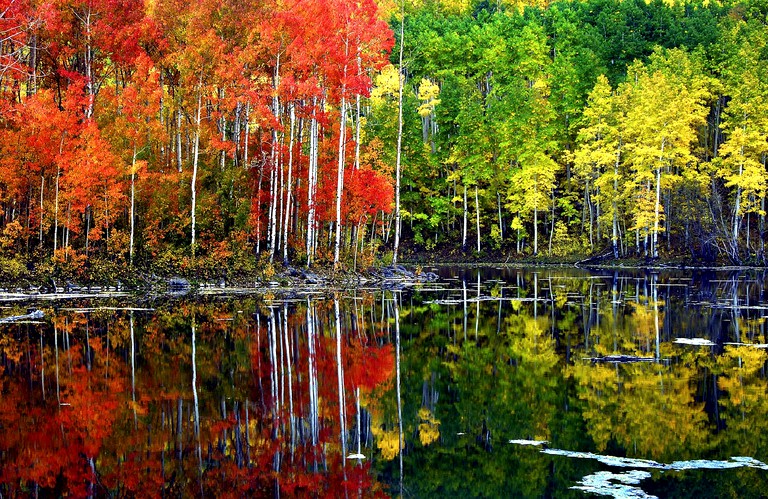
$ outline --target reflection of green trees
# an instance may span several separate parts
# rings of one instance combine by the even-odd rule
[[[763,438],[754,438],[755,419],[765,419],[759,395],[765,393],[764,359],[751,350],[751,361],[744,353],[741,365],[728,346],[722,356],[708,348],[677,345],[671,341],[677,337],[707,337],[717,334],[726,315],[694,303],[697,295],[722,297],[727,289],[689,290],[669,275],[590,279],[576,278],[568,273],[539,272],[537,293],[531,273],[522,270],[509,281],[519,285],[517,289],[494,284],[483,289],[486,296],[543,299],[536,306],[530,301],[481,301],[477,338],[475,334],[476,304],[469,301],[465,317],[461,289],[452,293],[453,302],[413,308],[403,353],[407,452],[406,487],[417,496],[463,495],[503,495],[514,489],[516,495],[537,497],[557,491],[557,497],[569,496],[574,481],[600,467],[596,464],[572,459],[543,457],[535,450],[506,445],[509,438],[544,438],[555,447],[669,461],[702,458],[724,459],[740,453],[766,459]],[[417,410],[423,405],[423,387],[433,379],[440,396],[433,413],[440,421],[440,440],[425,448],[419,443]],[[680,495],[693,471],[655,478],[647,490],[659,489],[659,496]],[[622,355],[658,358],[658,362],[616,365],[595,363],[583,359],[609,355]],[[719,479],[706,476],[706,491],[730,495],[736,482],[730,474]],[[760,321],[741,319],[743,341],[761,341]],[[384,476],[397,476],[394,467],[381,466]],[[752,469],[737,473],[754,477]],[[477,294],[469,287],[468,299]],[[749,486],[740,493],[750,495]]]
[[[547,317],[536,319],[528,315],[528,307],[518,307],[520,314],[503,313],[502,324],[498,324],[498,303],[481,301],[478,318],[476,302],[468,305],[466,341],[464,334],[465,315],[463,305],[433,306],[416,311],[421,315],[416,322],[423,324],[421,334],[412,335],[407,326],[401,329],[408,340],[404,344],[405,411],[408,456],[405,473],[409,491],[418,496],[443,495],[501,496],[512,490],[525,496],[538,496],[546,490],[550,471],[548,464],[532,454],[510,446],[506,441],[511,438],[528,437],[551,438],[560,402],[564,396],[560,364]],[[423,396],[425,383],[429,388],[434,381],[439,397],[433,415],[440,420],[440,441],[425,447],[415,433],[419,418],[416,412],[424,403]],[[394,468],[387,466],[383,472],[394,475]]]

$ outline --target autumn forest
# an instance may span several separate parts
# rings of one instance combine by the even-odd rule
[[[274,262],[358,267],[396,260],[400,254],[462,254],[470,257],[567,258],[605,255],[614,259],[682,258],[694,262],[765,264],[768,107],[768,7],[757,0],[738,2],[589,1],[541,3],[443,1],[393,2],[323,0],[182,2],[175,0],[1,0],[0,7],[0,249],[5,277],[17,276],[29,267],[68,273],[142,265],[171,269],[251,269]]]

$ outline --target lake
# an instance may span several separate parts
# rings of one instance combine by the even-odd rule
[[[504,497],[589,497],[592,493],[618,497],[764,497],[768,486],[767,274],[755,271],[590,271],[566,268],[437,268],[439,281],[396,290],[315,291],[256,295],[222,293],[195,297],[72,299],[34,303],[0,302],[3,317],[19,315],[36,306],[45,316],[0,325],[0,493],[2,497],[71,495],[76,497],[313,496]]]

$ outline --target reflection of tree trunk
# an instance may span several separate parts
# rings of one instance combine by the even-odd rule
[[[357,420],[356,425],[357,454],[360,455],[361,453],[361,423],[360,392],[360,388],[356,386],[355,391],[356,415]]]
[[[400,349],[400,321],[398,300],[397,295],[393,295],[395,318],[396,348],[396,390],[397,402],[398,422],[399,454],[399,485],[400,497],[403,497],[404,488],[403,465],[403,457],[404,441],[402,415],[401,380]]]
[[[462,296],[463,308],[463,314],[464,318],[463,323],[463,328],[464,340],[466,343],[467,335],[468,308],[467,301],[467,292],[466,279],[462,277],[463,292]]]
[[[250,449],[251,445],[250,441],[249,418],[249,406],[250,404],[249,399],[246,398],[245,403],[245,421],[246,459],[245,465],[250,467],[251,460]]]
[[[279,394],[279,372],[277,348],[277,332],[275,320],[274,310],[270,308],[270,319],[269,323],[268,336],[270,356],[271,397],[272,417],[272,428],[271,437],[273,441],[278,441],[279,431],[281,423],[281,409]],[[279,447],[276,447],[273,462],[273,469],[276,473],[280,470],[281,458]]]
[[[90,471],[90,475],[88,483],[88,499],[94,497],[94,485],[97,479],[93,457],[89,456],[87,460],[89,467]]]
[[[130,332],[130,343],[131,365],[131,381],[132,401],[134,424],[134,429],[137,430],[137,414],[136,405],[135,382],[135,348],[134,325],[134,321],[133,312],[130,312],[129,326]]]
[[[501,323],[502,303],[504,299],[504,287],[501,287],[499,297],[498,303],[497,324],[497,334],[499,334],[500,333]]]
[[[307,310],[308,354],[308,379],[310,402],[310,412],[309,416],[310,422],[310,432],[312,441],[313,453],[315,455],[314,470],[317,471],[317,463],[316,448],[318,444],[318,425],[319,427],[318,415],[317,369],[315,365],[316,361],[314,323],[314,312],[313,305],[308,297],[307,302]]]
[[[192,343],[191,341],[192,375],[192,386],[194,410],[194,429],[197,446],[196,450],[198,461],[198,470],[200,476],[202,473],[202,453],[200,435],[199,403],[198,398],[198,394],[196,386],[197,379],[196,362],[196,326],[193,319],[193,322],[191,327]],[[201,493],[202,491],[202,481],[200,481]]]
[[[552,283],[552,277],[550,273],[547,278],[549,287],[550,311],[550,333],[552,338],[556,339],[558,335],[556,331],[555,322],[555,305],[556,301],[555,299],[555,295]]]
[[[91,357],[90,343],[89,332],[89,322],[86,317],[86,334],[85,357],[85,362],[87,371],[90,372],[92,368]]]
[[[284,349],[286,360],[288,383],[289,420],[291,456],[293,456],[295,445],[295,440],[296,436],[295,429],[295,422],[293,400],[292,369],[290,341],[288,323],[288,312],[287,303],[283,303],[283,319],[284,341]]]
[[[480,286],[481,285],[480,278],[480,273],[478,270],[477,279],[477,295],[476,310],[475,325],[475,329],[476,343],[478,340],[479,328],[480,306],[481,289]]]
[[[41,366],[40,370],[41,374],[41,384],[42,398],[44,402],[46,398],[45,391],[45,371],[44,356],[45,358],[44,352],[43,337],[41,333],[40,338],[40,350]]]
[[[732,289],[732,319],[734,330],[736,343],[741,343],[740,332],[740,318],[738,298],[738,281],[734,278],[731,283]],[[738,360],[739,368],[743,367],[742,366],[742,358],[739,354]]]
[[[612,278],[612,334],[614,342],[614,352],[618,352],[618,339],[616,330],[617,316],[617,308],[619,296],[617,289],[618,273],[619,272],[615,271]]]
[[[60,408],[61,404],[60,392],[59,371],[59,362],[58,339],[58,332],[56,326],[54,322],[54,339],[55,358],[56,366],[55,364],[56,387],[56,391],[57,401]]]
[[[655,338],[656,362],[660,361],[660,336],[659,319],[658,296],[658,285],[657,280],[658,276],[656,274],[652,274],[652,295],[654,315]],[[656,243],[656,239],[654,237],[654,248]]]
[[[234,402],[234,413],[236,422],[234,430],[235,447],[236,455],[236,464],[238,468],[243,468],[243,447],[241,427],[240,408],[238,402]]]
[[[336,352],[337,370],[338,390],[339,418],[340,436],[341,448],[342,468],[345,464],[347,450],[346,433],[346,422],[344,388],[344,379],[341,350],[342,348],[340,314],[339,301],[338,296],[334,296],[334,307],[336,331]],[[344,473],[346,481],[346,470]]]
[[[183,451],[183,433],[182,429],[183,417],[183,402],[180,396],[177,400],[177,406],[176,429],[176,446],[177,458],[179,461],[182,459]]]

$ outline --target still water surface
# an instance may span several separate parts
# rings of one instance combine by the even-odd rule
[[[768,488],[768,389],[765,315],[768,311],[767,275],[753,272],[591,272],[573,269],[437,269],[440,281],[398,291],[366,290],[274,296],[217,296],[153,300],[73,300],[35,304],[47,313],[42,320],[0,325],[0,494],[4,497],[36,495],[193,497],[198,496],[324,496],[493,497],[588,497],[593,493],[625,497],[764,497]],[[24,307],[7,304],[2,316],[24,313]]]

